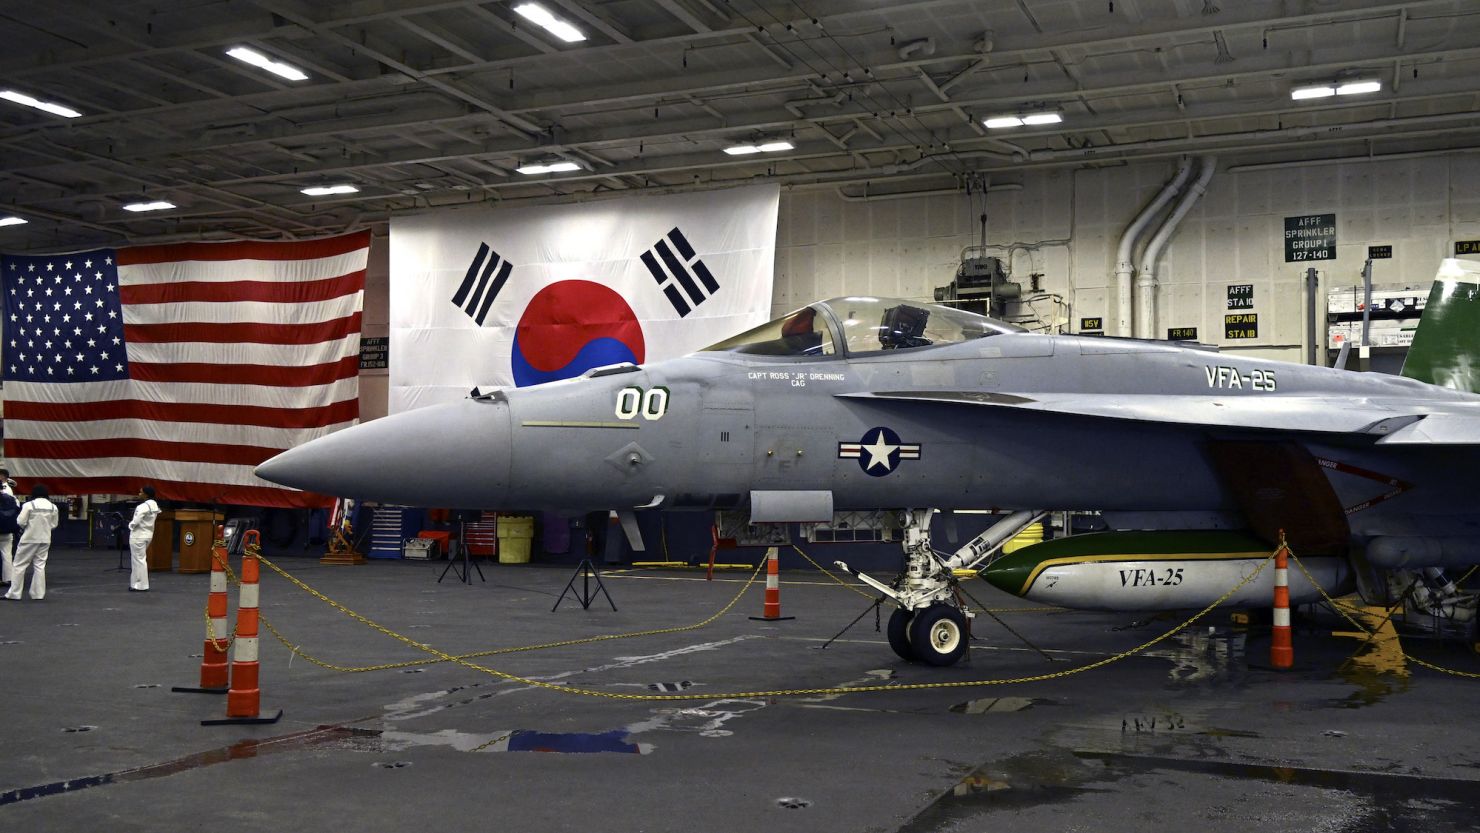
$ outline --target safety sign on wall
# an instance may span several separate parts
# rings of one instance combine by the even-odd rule
[[[1336,232],[1335,213],[1289,217],[1284,218],[1285,240],[1285,263],[1318,260],[1333,260],[1336,256]]]
[[[1238,313],[1224,315],[1225,329],[1224,339],[1253,339],[1258,338],[1258,319],[1256,313]]]
[[[360,343],[359,369],[364,370],[388,369],[388,337],[361,337]]]
[[[1254,288],[1253,284],[1227,285],[1227,309],[1253,309]]]

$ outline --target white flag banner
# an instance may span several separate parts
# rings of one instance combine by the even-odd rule
[[[770,315],[780,186],[762,185],[719,191],[618,199],[583,204],[451,209],[390,220],[390,413],[464,398],[474,386],[524,386],[576,376],[591,368],[626,361],[645,363],[683,355],[765,322]]]

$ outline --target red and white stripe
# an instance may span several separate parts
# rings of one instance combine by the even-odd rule
[[[236,636],[232,647],[233,651],[230,674],[230,688],[227,699],[227,718],[256,718],[260,711],[259,617],[259,584],[260,570],[257,555],[256,532],[250,530],[244,551],[239,588]]]
[[[1274,573],[1272,631],[1270,654],[1272,666],[1279,669],[1290,669],[1293,665],[1293,648],[1289,606],[1288,573],[1288,552],[1282,533],[1280,545],[1275,553],[1275,569]]]
[[[228,648],[230,643],[230,633],[227,629],[228,603],[226,564],[229,557],[224,538],[224,528],[217,526],[213,547],[207,610],[209,624],[206,636],[200,673],[200,688],[216,690],[229,688]]]
[[[256,478],[253,468],[276,453],[358,422],[358,357],[369,232],[315,241],[276,243],[190,244],[123,248],[116,255],[130,379],[67,385],[13,381],[5,386],[6,455],[21,480],[43,481],[57,493],[129,493],[150,482],[164,499],[271,506],[326,506],[328,498],[286,489]]]

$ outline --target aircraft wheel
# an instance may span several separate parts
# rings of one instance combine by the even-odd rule
[[[910,627],[910,643],[916,659],[935,666],[947,666],[955,664],[965,654],[968,639],[965,615],[958,608],[947,604],[937,603],[916,614]]]
[[[913,661],[917,658],[910,642],[910,625],[914,617],[914,612],[896,608],[891,615],[888,625],[888,638],[890,646],[897,655],[907,661]]]

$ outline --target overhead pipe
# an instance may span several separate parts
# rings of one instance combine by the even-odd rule
[[[1151,202],[1147,204],[1126,229],[1121,238],[1117,254],[1117,264],[1115,274],[1118,318],[1116,333],[1123,337],[1130,337],[1132,333],[1132,279],[1134,272],[1133,258],[1136,244],[1152,220],[1185,184],[1191,174],[1192,159],[1183,157],[1174,176],[1167,182]]]
[[[1137,304],[1135,331],[1138,338],[1155,338],[1155,323],[1156,263],[1181,221],[1203,194],[1216,169],[1216,156],[1199,157],[1201,168],[1197,179],[1182,194],[1170,215],[1151,239],[1144,254],[1142,267],[1136,280]]]

